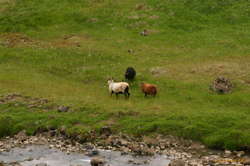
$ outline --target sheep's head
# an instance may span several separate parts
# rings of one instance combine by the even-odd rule
[[[108,79],[108,85],[109,85],[113,82],[114,82],[113,78],[109,78],[111,79]]]

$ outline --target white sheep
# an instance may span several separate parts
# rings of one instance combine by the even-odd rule
[[[109,79],[108,82],[109,87],[109,91],[111,95],[111,97],[114,92],[118,98],[118,94],[124,94],[126,98],[127,97],[131,96],[130,95],[129,90],[129,84],[126,82],[114,82],[114,80],[113,79]]]

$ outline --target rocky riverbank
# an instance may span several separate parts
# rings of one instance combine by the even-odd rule
[[[7,152],[16,147],[20,147],[23,148],[30,145],[46,145],[53,150],[55,148],[69,155],[72,153],[77,153],[86,155],[91,157],[98,156],[100,149],[107,150],[116,151],[120,152],[121,155],[125,155],[129,154],[135,156],[145,156],[162,155],[166,156],[171,161],[170,165],[172,166],[191,165],[189,166],[206,165],[250,165],[250,158],[245,152],[241,151],[215,151],[208,149],[204,146],[198,143],[190,141],[184,140],[180,140],[173,137],[168,137],[158,136],[154,138],[145,137],[143,138],[133,138],[122,134],[118,135],[106,135],[106,132],[99,138],[92,142],[80,143],[74,140],[66,138],[65,136],[60,134],[56,131],[52,131],[44,133],[40,133],[35,136],[27,136],[24,130],[13,137],[6,137],[0,140],[0,152]],[[143,163],[138,163],[132,160],[129,160],[128,163],[132,163],[138,165],[142,164],[147,161],[143,161]],[[103,131],[107,131],[106,127]],[[165,165],[168,165],[167,161]]]
[[[151,137],[143,136],[138,136],[138,137],[115,133],[109,126],[105,126],[100,129],[100,131],[90,131],[83,135],[66,133],[66,128],[62,126],[58,129],[38,129],[34,136],[27,136],[25,131],[20,132],[13,137],[5,137],[0,140],[0,152],[5,152],[17,147],[25,147],[29,145],[46,145],[50,148],[55,148],[67,154],[76,153],[84,154],[88,156],[92,156],[97,155],[99,149],[117,151],[124,155],[129,154],[135,156],[145,156],[164,155],[171,161],[171,165],[223,165],[250,165],[250,156],[243,151],[228,151],[230,150],[220,151],[210,150],[200,143],[189,140],[186,140],[171,136],[156,135]],[[57,110],[60,114],[64,112],[74,111],[71,107],[54,104],[46,99],[34,98],[17,94],[8,94],[0,97],[0,104],[7,104],[16,107],[21,105],[32,111],[40,110],[47,111]]]

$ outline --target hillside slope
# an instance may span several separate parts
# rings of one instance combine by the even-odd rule
[[[250,100],[250,37],[250,2],[246,0],[213,0],[205,2],[201,0],[125,0],[119,1],[109,0],[0,0],[0,92],[3,94],[15,92],[30,96],[47,98],[59,104],[69,105],[74,108],[81,107],[80,111],[65,114],[59,113],[55,110],[49,113],[45,111],[29,111],[25,105],[14,107],[10,104],[0,104],[1,120],[0,135],[13,134],[22,129],[31,126],[28,133],[32,134],[37,129],[43,127],[57,127],[66,126],[68,132],[81,134],[90,129],[97,129],[104,125],[111,125],[114,130],[138,135],[159,133],[164,134],[170,134],[201,141],[210,147],[238,149],[248,148],[250,144]],[[107,90],[107,78],[112,76],[117,80],[122,80],[127,66],[133,66],[138,74],[135,82],[131,83],[131,96],[129,100],[111,98]],[[216,77],[221,75],[230,78],[235,86],[232,93],[224,95],[215,94],[209,91],[209,85]],[[138,87],[142,81],[156,84],[159,88],[159,95],[155,98],[145,98]],[[149,33],[146,37],[139,34],[144,29]],[[8,132],[5,131],[8,123]],[[51,114],[54,118],[50,119]]]

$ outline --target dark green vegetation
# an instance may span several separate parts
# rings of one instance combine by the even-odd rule
[[[65,125],[69,132],[82,133],[90,129],[96,129],[103,125],[111,124],[114,130],[134,134],[151,134],[156,133],[171,134],[201,141],[210,147],[235,149],[250,147],[250,50],[250,1],[244,0],[129,0],[0,0],[0,92],[4,94],[10,92],[16,92],[30,96],[47,98],[57,103],[85,109],[72,113],[64,113],[36,111],[31,112],[25,107],[13,107],[9,105],[0,105],[0,135],[12,134],[26,127],[30,133],[34,132],[37,128],[47,126],[58,127]],[[131,89],[131,96],[129,100],[110,98],[107,89],[107,78],[111,76],[122,81],[125,70],[128,66],[133,66],[137,70],[138,76]],[[208,86],[219,74],[230,78],[236,87],[231,94],[219,95],[209,92]],[[155,98],[144,98],[138,87],[141,81],[157,84],[159,88],[159,95]],[[149,30],[149,36],[140,36],[139,32],[145,29]],[[132,55],[128,53],[129,48],[135,51]],[[156,74],[151,74],[150,70],[157,70]],[[40,123],[34,124],[38,119]]]

